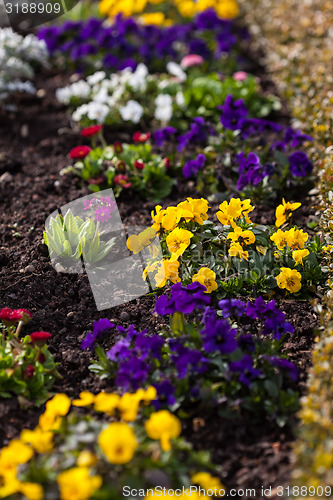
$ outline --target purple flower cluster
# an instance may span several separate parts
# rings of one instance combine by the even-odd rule
[[[248,37],[248,33],[236,27],[234,23],[220,19],[212,8],[197,15],[195,19],[189,23],[164,27],[158,27],[154,25],[144,25],[131,18],[125,18],[121,14],[117,15],[111,26],[107,24],[102,20],[93,18],[83,21],[67,21],[63,24],[44,27],[38,33],[39,38],[45,41],[50,53],[61,53],[72,61],[76,68],[83,69],[94,65],[93,60],[94,56],[103,61],[103,68],[107,71],[117,71],[129,67],[135,69],[139,62],[143,62],[150,70],[163,71],[167,62],[171,60],[179,62],[184,55],[193,53],[203,56],[206,61],[210,59],[219,59],[222,53],[229,53],[240,39]],[[211,44],[212,39],[216,42]]]
[[[237,189],[241,190],[248,185],[257,186],[263,179],[265,177],[272,174],[274,170],[267,168],[263,165],[261,165],[260,158],[255,154],[251,152],[248,155],[248,157],[242,152],[234,156],[239,165],[238,170],[240,175],[237,184]]]
[[[240,130],[245,119],[249,113],[248,109],[242,99],[234,100],[232,95],[228,95],[225,100],[224,104],[222,106],[218,106],[218,109],[222,111],[221,115],[220,120],[223,126],[227,129],[235,131],[236,130]]]
[[[223,354],[230,354],[238,348],[238,344],[235,337],[235,330],[230,327],[229,321],[222,319],[217,319],[215,310],[210,309],[205,311],[205,314],[203,318],[204,327],[200,333],[202,338],[204,350],[208,353],[212,353],[218,351]]]
[[[157,146],[162,147],[166,141],[170,140],[170,139],[173,135],[177,133],[177,129],[173,127],[169,126],[156,130],[153,134],[153,137],[155,142]]]
[[[182,172],[185,178],[189,178],[197,175],[198,171],[202,169],[204,165],[206,160],[206,156],[204,154],[200,153],[195,159],[191,160],[188,161],[184,166]]]
[[[187,376],[194,375],[207,371],[209,367],[209,360],[204,356],[200,350],[192,349],[185,346],[182,339],[170,339],[168,343],[170,348],[170,352],[175,353],[171,355],[171,360],[175,365],[179,379],[183,379]]]
[[[111,199],[111,197],[106,195],[99,198],[93,198],[85,200],[83,206],[84,210],[95,209],[95,220],[101,222],[106,222],[112,217],[112,213],[116,210],[117,206],[115,201]]]
[[[229,370],[231,373],[235,373],[239,374],[239,382],[249,387],[251,386],[251,382],[256,378],[262,376],[262,371],[258,370],[259,369],[254,368],[253,358],[248,354],[245,354],[241,360],[232,362],[229,365]]]
[[[190,129],[185,134],[178,136],[178,151],[182,151],[186,146],[191,145],[205,145],[207,141],[209,135],[215,135],[215,130],[205,122],[204,118],[200,117],[195,117],[190,125]]]
[[[117,327],[119,333],[123,335],[107,353],[107,357],[112,361],[118,364],[116,379],[116,384],[125,391],[132,390],[136,390],[140,387],[145,385],[148,376],[151,369],[151,364],[150,360],[160,360],[162,355],[161,351],[164,344],[164,339],[158,335],[148,335],[146,330],[139,332],[135,330],[134,325],[132,325],[126,330],[121,327]]]
[[[81,349],[83,350],[87,348],[90,350],[92,350],[96,341],[99,339],[104,331],[114,328],[114,324],[112,323],[107,319],[100,319],[99,321],[95,322],[93,328],[93,332],[89,332],[81,344]]]
[[[272,334],[273,338],[279,340],[284,333],[294,333],[294,327],[289,323],[285,321],[285,314],[276,307],[274,299],[266,304],[262,297],[258,297],[253,303],[249,302],[247,303],[246,314],[249,318],[260,320],[263,324],[262,334],[267,335]]]
[[[201,308],[208,305],[210,302],[210,297],[205,293],[206,287],[197,282],[193,282],[187,286],[183,286],[179,283],[174,284],[171,288],[169,298],[167,295],[163,295],[157,299],[155,306],[155,310],[159,315],[163,316],[177,312],[188,314],[192,312],[197,308]]]

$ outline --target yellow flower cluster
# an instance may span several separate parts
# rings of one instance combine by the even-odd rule
[[[302,229],[301,230],[293,228],[287,231],[283,231],[279,229],[271,237],[271,239],[275,244],[278,250],[283,250],[286,246],[291,248],[296,251],[299,250],[304,249],[305,244],[308,239],[308,233],[304,233]],[[302,254],[304,257],[310,253],[307,250],[307,254]]]
[[[208,201],[202,198],[200,199],[194,199],[189,197],[186,201],[180,203],[176,206],[171,206],[164,209],[159,205],[156,206],[154,211],[151,212],[151,216],[154,221],[153,228],[160,233],[164,231],[173,231],[182,220],[186,222],[193,221],[202,225],[204,220],[209,219],[207,214],[209,206]]]
[[[246,223],[252,223],[249,217],[249,213],[255,209],[251,204],[251,199],[240,200],[239,198],[231,198],[230,202],[224,201],[219,207],[220,211],[217,212],[217,217],[221,224],[227,226],[229,225],[236,229],[237,224],[241,219],[245,219]]]
[[[31,459],[35,451],[39,453],[46,453],[52,451],[53,447],[53,430],[59,429],[62,419],[69,411],[71,404],[70,398],[63,394],[58,394],[46,403],[46,410],[39,420],[39,424],[33,431],[27,430],[23,430],[19,440],[14,440],[5,448],[0,451],[0,485],[0,498],[5,498],[10,495],[16,493],[22,493],[30,500],[39,500],[43,498],[43,489],[39,484],[20,482],[17,478],[17,470],[18,466],[27,462]]]
[[[98,435],[98,445],[108,461],[113,464],[125,464],[131,461],[139,445],[134,431],[128,422],[134,421],[137,417],[140,402],[147,404],[156,398],[156,389],[151,385],[146,390],[140,389],[134,393],[126,393],[121,396],[117,394],[102,392],[96,395],[86,391],[80,393],[80,397],[72,401],[64,394],[58,394],[46,403],[46,410],[41,416],[37,427],[33,430],[23,430],[19,439],[12,440],[8,446],[1,449],[0,454],[0,498],[6,498],[10,495],[20,493],[30,500],[42,500],[44,496],[43,488],[39,484],[19,481],[17,475],[19,466],[28,462],[33,458],[35,452],[42,454],[53,452],[53,436],[61,427],[62,419],[69,412],[71,405],[80,407],[93,406],[96,411],[103,412],[112,415],[118,414],[123,421],[112,422]],[[93,474],[91,469],[98,461],[97,455],[89,450],[84,450],[78,456],[76,466],[59,473],[57,479],[61,500],[87,500],[102,486],[103,480],[100,475]],[[149,438],[160,441],[162,451],[170,451],[171,447],[170,440],[179,436],[181,432],[181,424],[179,419],[166,410],[162,410],[151,414],[150,418],[145,423],[145,429]]]
[[[153,262],[146,267],[143,276],[146,279],[151,272],[155,272],[154,278],[157,287],[163,287],[169,279],[173,283],[180,282],[179,271],[180,264],[179,259],[190,245],[193,234],[190,230],[178,226],[194,223],[201,225],[208,219],[207,213],[209,208],[208,201],[202,198],[200,199],[187,198],[187,200],[179,203],[177,206],[171,206],[163,209],[159,204],[151,214],[153,221],[152,229],[160,234],[169,233],[166,237],[166,241],[167,247],[171,255],[170,258]],[[202,268],[197,275],[193,275],[193,281],[198,281],[206,286],[208,293],[217,288],[217,284],[214,283],[215,277],[215,273],[207,268]]]
[[[170,13],[170,17],[175,17],[171,14],[176,10],[181,17],[186,18],[192,18],[196,13],[201,12],[209,8],[214,8],[219,17],[226,19],[232,19],[238,16],[239,12],[238,4],[236,0],[148,0],[141,0],[137,1],[131,0],[101,0],[99,7],[100,13],[105,16],[113,17],[120,13],[126,16],[142,15],[138,18],[147,24],[165,25],[169,25],[173,22],[171,18],[166,18],[164,12]],[[156,12],[156,4],[160,10]]]
[[[255,236],[253,232],[249,230],[243,230],[239,226],[234,227],[234,231],[228,234],[227,239],[231,239],[232,243],[230,247],[228,252],[230,256],[235,257],[242,259],[248,260],[249,252],[243,249],[243,245],[252,245],[255,241]]]

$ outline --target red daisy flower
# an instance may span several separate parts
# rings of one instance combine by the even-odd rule
[[[40,342],[44,343],[53,336],[50,333],[42,331],[37,331],[39,332],[34,332],[31,334],[30,335],[30,340],[34,343],[38,343]]]
[[[139,143],[147,141],[150,138],[151,134],[152,133],[147,133],[135,132],[133,136],[133,141]]]
[[[141,160],[136,160],[134,164],[135,168],[137,168],[139,170],[143,170],[145,166],[144,162],[140,161]]]
[[[81,132],[81,136],[85,137],[89,137],[93,136],[97,134],[102,130],[103,126],[104,125],[95,125],[83,129]]]
[[[70,158],[74,160],[77,159],[82,159],[84,158],[90,153],[91,149],[90,147],[83,145],[82,146],[78,146],[72,149],[69,154]]]

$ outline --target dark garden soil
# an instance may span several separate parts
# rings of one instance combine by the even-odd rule
[[[66,156],[71,148],[81,143],[79,133],[72,129],[64,110],[54,99],[54,89],[64,84],[64,77],[53,74],[44,75],[36,82],[40,97],[21,99],[17,113],[0,117],[0,307],[25,308],[33,312],[33,320],[25,328],[25,334],[41,329],[53,333],[49,348],[60,364],[59,370],[63,378],[56,383],[55,392],[63,391],[74,398],[83,390],[98,391],[111,388],[106,381],[101,382],[88,371],[91,355],[80,350],[80,342],[98,318],[107,317],[117,324],[128,325],[134,322],[138,329],[148,328],[152,333],[164,321],[151,315],[155,299],[143,297],[132,302],[103,312],[98,312],[86,276],[57,273],[51,265],[46,247],[41,242],[45,219],[58,207],[89,193],[76,177],[59,177],[60,170],[68,164]],[[228,487],[258,488],[257,498],[261,498],[259,489],[288,483],[290,476],[291,445],[295,435],[290,425],[282,429],[270,423],[253,423],[250,417],[229,421],[199,411],[185,425],[184,433],[194,444],[195,448],[212,450],[215,463],[222,467],[224,484]],[[316,318],[307,302],[281,301],[280,305],[295,328],[295,334],[288,340],[287,347],[291,358],[301,369],[299,388],[302,393],[310,363]],[[35,426],[42,408],[20,408],[17,399],[1,399],[0,404],[0,445],[7,444],[10,439],[18,435],[22,428]],[[132,225],[144,225],[150,222],[150,211],[155,205],[151,202],[145,202],[129,193],[119,200],[118,205],[123,222]],[[171,197],[164,201],[162,205],[175,204],[190,195],[197,196],[191,183],[176,186]],[[257,208],[255,222],[267,223],[274,222],[274,210],[261,212]],[[305,205],[298,215],[304,223],[310,214],[311,201],[304,200]],[[213,214],[217,207],[212,207]]]

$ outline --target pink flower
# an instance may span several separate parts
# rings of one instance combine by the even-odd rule
[[[87,146],[82,145],[84,146],[78,146],[72,149],[69,154],[70,158],[74,160],[77,159],[82,159],[84,158],[90,153],[91,149],[91,148]]]
[[[36,332],[32,332],[34,333],[30,334],[30,338],[31,342],[36,343],[42,343],[44,344],[47,340],[51,338],[52,336],[50,333],[42,331],[38,331]]]
[[[106,206],[101,206],[103,207],[98,207],[95,211],[95,220],[101,222],[107,222],[111,217],[111,212],[112,212],[111,208]]]
[[[117,184],[124,188],[128,188],[132,185],[131,184],[127,175],[118,174],[114,179],[115,184]]]
[[[145,166],[144,162],[140,161],[141,160],[136,160],[134,164],[134,167],[138,169],[139,170],[143,170]]]
[[[94,136],[95,135],[100,132],[101,129],[102,131],[103,125],[95,125],[86,128],[81,131],[81,136],[86,137]]]
[[[165,158],[164,159],[164,165],[167,169],[171,168],[171,162],[169,158],[167,157]]]
[[[248,74],[246,72],[242,71],[237,71],[239,72],[235,72],[233,75],[234,80],[239,81],[245,81],[248,76]]]
[[[184,56],[182,60],[181,61],[180,66],[184,69],[188,68],[192,66],[201,65],[205,62],[204,61],[203,57],[197,54],[190,54],[185,56]]]

